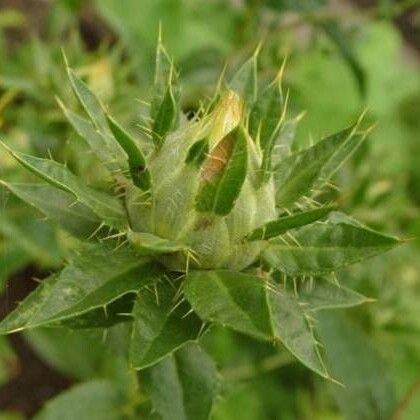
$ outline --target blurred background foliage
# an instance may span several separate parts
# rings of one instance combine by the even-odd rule
[[[377,301],[332,318],[325,310],[318,325],[318,334],[334,347],[325,350],[341,369],[333,373],[346,387],[327,383],[296,363],[287,354],[216,327],[203,340],[228,381],[213,417],[218,420],[331,419],[367,420],[376,419],[420,419],[420,163],[420,7],[419,1],[259,0],[1,0],[0,7],[0,135],[15,148],[40,155],[52,155],[97,185],[100,173],[86,147],[69,126],[56,100],[57,96],[65,103],[74,102],[65,76],[63,54],[118,118],[141,137],[141,125],[153,73],[155,47],[160,24],[166,46],[181,72],[183,109],[192,116],[203,98],[211,93],[225,64],[229,73],[262,42],[259,64],[263,80],[273,77],[285,59],[284,88],[290,92],[290,114],[302,117],[297,127],[290,127],[290,136],[296,135],[291,147],[297,149],[357,119],[363,111],[374,126],[367,141],[341,169],[327,195],[368,225],[407,238],[407,244],[389,254],[340,274],[338,279]],[[93,331],[63,333],[54,329],[40,330],[0,341],[0,420],[32,417],[48,398],[70,388],[40,413],[39,419],[55,419],[60,407],[71,407],[75,400],[87,410],[99,393],[107,398],[105,409],[115,400],[133,401],[138,398],[131,373],[125,373],[124,357],[114,350],[113,342],[124,340],[126,332],[123,326],[116,326],[103,338]],[[32,278],[41,278],[65,258],[71,238],[60,230],[48,227],[34,210],[18,201],[0,187],[0,314],[4,315],[36,285]],[[24,175],[4,153],[0,154],[0,174],[22,180]]]

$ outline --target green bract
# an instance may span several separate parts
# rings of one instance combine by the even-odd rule
[[[297,120],[289,117],[281,86],[281,71],[274,81],[261,88],[257,79],[257,54],[244,64],[230,81],[222,83],[213,96],[190,121],[181,112],[176,72],[163,47],[159,43],[154,97],[150,109],[150,124],[147,138],[138,139],[112,118],[86,84],[68,69],[71,86],[86,115],[82,117],[62,106],[69,120],[109,172],[110,189],[100,191],[86,184],[61,163],[33,157],[6,147],[15,159],[45,182],[40,184],[17,184],[3,180],[5,186],[85,243],[62,270],[48,278],[12,313],[0,323],[0,333],[51,325],[72,328],[107,328],[116,323],[126,323],[131,328],[129,356],[131,367],[146,370],[152,402],[160,415],[169,408],[162,402],[162,393],[154,382],[168,370],[166,380],[183,381],[186,387],[195,381],[208,390],[203,405],[178,406],[188,419],[207,419],[218,387],[213,364],[192,341],[197,341],[208,323],[220,324],[256,338],[284,346],[301,362],[324,377],[330,376],[320,356],[313,320],[319,310],[353,306],[368,301],[365,297],[332,281],[332,272],[390,249],[400,242],[396,239],[376,232],[337,211],[334,205],[317,203],[315,196],[364,139],[365,134],[357,124],[322,139],[306,149],[290,153],[290,132]],[[193,360],[202,360],[207,369],[201,373]],[[191,371],[176,372],[176,364],[191,367]],[[296,285],[293,292],[287,285],[289,279]]]

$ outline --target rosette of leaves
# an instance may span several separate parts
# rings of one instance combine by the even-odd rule
[[[391,249],[399,243],[398,239],[383,235],[336,211],[334,205],[317,203],[315,197],[341,165],[362,142],[366,134],[357,124],[322,139],[307,149],[291,153],[289,147],[296,119],[289,119],[280,80],[282,72],[267,86],[260,87],[257,78],[257,54],[253,55],[228,82],[220,82],[214,97],[202,106],[193,119],[187,120],[179,106],[176,70],[160,42],[157,51],[154,99],[150,106],[148,141],[137,139],[114,119],[83,82],[68,68],[70,84],[86,115],[82,116],[62,106],[66,116],[108,171],[109,191],[99,190],[86,184],[61,163],[31,156],[5,147],[14,159],[44,182],[21,184],[3,181],[7,188],[82,241],[61,271],[50,276],[9,315],[0,324],[2,334],[40,327],[85,328],[106,329],[118,323],[125,323],[131,330],[127,354],[130,366],[141,373],[138,377],[155,413],[163,419],[204,419],[209,417],[218,391],[220,379],[213,363],[199,346],[200,338],[215,323],[286,349],[307,367],[325,378],[333,379],[324,363],[316,335],[316,314],[319,310],[354,306],[366,302],[367,298],[335,282],[333,274],[336,270]]]

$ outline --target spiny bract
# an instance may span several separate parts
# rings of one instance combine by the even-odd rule
[[[189,121],[180,110],[176,71],[160,42],[157,51],[155,87],[144,138],[138,140],[112,118],[86,84],[68,67],[68,74],[72,88],[89,119],[83,118],[60,103],[67,118],[107,169],[113,181],[111,192],[101,191],[86,185],[63,164],[7,149],[21,164],[47,183],[21,184],[3,181],[6,187],[78,237],[90,243],[60,273],[49,278],[14,312],[0,323],[0,334],[47,325],[106,328],[115,323],[131,320],[130,362],[137,370],[153,365],[200,335],[203,321],[217,323],[254,337],[276,343],[280,342],[309,368],[328,378],[313,332],[313,313],[321,309],[353,306],[368,301],[364,297],[331,281],[329,274],[343,267],[385,251],[398,244],[398,240],[371,230],[353,219],[333,210],[335,206],[319,204],[315,199],[325,184],[365,138],[366,134],[357,124],[326,137],[307,149],[291,152],[293,133],[299,117],[291,118],[287,112],[287,95],[283,96],[281,85],[282,69],[272,82],[261,88],[257,79],[257,52],[252,56],[228,82],[220,81],[213,97]],[[292,278],[295,289],[292,293],[278,280]],[[151,299],[149,289],[153,285],[157,299]],[[104,243],[117,244],[123,242],[110,250]],[[182,282],[177,288],[173,283]]]

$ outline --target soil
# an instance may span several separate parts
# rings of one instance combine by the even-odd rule
[[[8,339],[14,351],[18,358],[18,362],[17,366],[13,366],[14,377],[10,382],[0,388],[0,411],[5,410],[17,412],[27,418],[31,418],[43,405],[47,400],[69,387],[72,383],[72,381],[56,372],[46,365],[30,348],[22,335],[18,333],[10,336]],[[21,300],[38,285],[32,278],[42,278],[44,273],[41,273],[32,266],[19,273],[9,280],[6,293],[0,297],[0,319],[15,308],[17,304]]]

